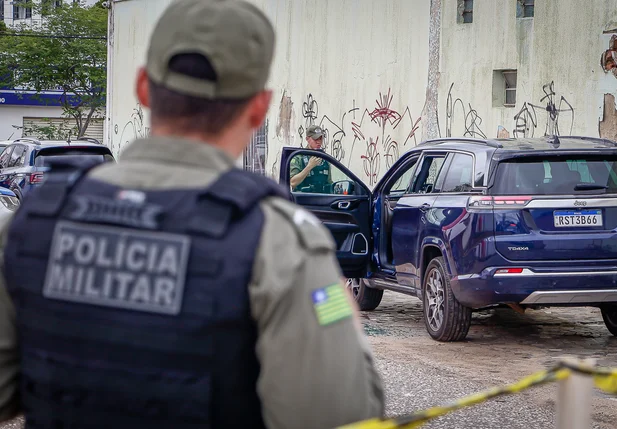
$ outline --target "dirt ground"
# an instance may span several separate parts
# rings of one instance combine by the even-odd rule
[[[617,341],[604,326],[599,310],[591,308],[552,308],[527,312],[523,315],[506,308],[475,313],[467,341],[456,343],[439,343],[429,337],[423,323],[420,300],[392,292],[385,292],[382,304],[373,312],[362,313],[362,318],[386,386],[388,415],[396,415],[442,404],[486,388],[513,382],[536,371],[553,366],[561,357],[595,358],[599,365],[617,367]],[[426,427],[510,427],[533,428],[554,427],[557,386],[553,384],[534,388],[522,394],[499,398],[492,403],[459,411]],[[617,400],[596,390],[593,399],[593,428],[617,428]],[[482,407],[489,407],[490,416],[482,412]],[[409,384],[407,392],[400,388],[404,384]],[[415,374],[420,369],[429,374]],[[391,366],[398,367],[397,371],[390,371]],[[498,403],[500,409],[491,409]],[[419,375],[423,380],[413,380]],[[414,390],[423,392],[418,396]]]

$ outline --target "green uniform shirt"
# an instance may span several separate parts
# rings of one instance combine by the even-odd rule
[[[312,169],[304,180],[298,184],[294,190],[299,192],[312,193],[333,193],[330,164],[323,159],[320,164]],[[309,162],[310,156],[305,154],[303,154],[294,156],[290,162],[290,178],[295,176],[306,168]]]
[[[253,269],[253,278],[248,286],[252,313],[258,328],[257,354],[261,368],[257,389],[262,402],[263,414],[267,426],[272,429],[327,428],[382,415],[384,411],[384,397],[380,378],[374,367],[371,352],[357,321],[344,312],[333,319],[331,310],[316,306],[314,296],[322,290],[338,292],[338,286],[328,289],[332,285],[340,284],[341,274],[335,255],[334,243],[326,229],[310,213],[283,199],[273,197],[260,202],[266,219]],[[212,146],[194,141],[157,137],[135,142],[125,150],[117,163],[103,165],[91,171],[90,176],[108,183],[133,189],[156,190],[207,187],[222,173],[233,167],[233,160]],[[15,310],[5,288],[4,278],[0,274],[0,421],[13,417],[18,412],[19,338],[15,323]],[[5,219],[0,228],[3,250],[9,219]],[[0,263],[0,272],[3,267],[3,257]]]

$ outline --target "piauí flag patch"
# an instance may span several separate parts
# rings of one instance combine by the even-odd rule
[[[318,289],[312,292],[312,297],[313,303],[319,324],[325,326],[350,317],[354,314],[345,291],[340,284],[335,284],[327,287]]]

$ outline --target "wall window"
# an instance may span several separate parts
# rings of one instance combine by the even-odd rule
[[[534,16],[534,6],[535,0],[517,0],[517,18],[526,18]]]
[[[16,20],[28,19],[32,18],[32,7],[25,6],[28,2],[25,0],[14,0],[13,5],[13,19]]]
[[[458,0],[457,9],[457,23],[473,23],[473,0]]]
[[[268,130],[266,121],[262,127],[254,133],[249,144],[244,152],[243,161],[244,169],[250,171],[263,175],[266,175],[266,171],[265,166],[267,154],[267,134]]]
[[[59,7],[63,4],[63,0],[42,0],[42,15],[45,16],[49,14],[51,12],[52,8],[55,8]]]
[[[495,70],[493,73],[493,107],[514,107],[516,103],[517,74],[517,70]]]

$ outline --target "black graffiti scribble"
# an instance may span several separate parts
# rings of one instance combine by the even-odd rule
[[[541,103],[547,103],[543,106],[540,106],[525,102],[521,110],[514,116],[515,122],[514,137],[533,137],[538,123],[536,109],[547,112],[545,131],[544,135],[561,135],[560,124],[560,116],[569,112],[570,122],[569,135],[572,131],[575,117],[574,108],[563,95],[559,99],[558,104],[555,103],[556,97],[556,93],[554,89],[554,80],[551,83],[543,85],[543,91],[545,95],[540,100]]]
[[[306,98],[302,105],[302,115],[304,119],[304,125],[299,127],[298,131],[301,139],[301,147],[305,147],[305,143],[304,136],[306,130],[312,125],[314,125],[316,119],[317,119],[319,107],[317,102],[314,98],[312,94],[309,93]]]
[[[515,126],[513,132],[513,137],[533,137],[535,128],[537,127],[537,114],[533,105],[526,102],[522,105],[522,109],[514,116]]]
[[[138,102],[131,115],[131,119],[125,124],[118,140],[118,147],[116,148],[112,138],[112,151],[119,149],[136,139],[145,138],[150,134],[150,128],[144,125],[144,113],[141,104]],[[114,127],[114,132],[117,136],[119,133],[119,128],[117,124]]]
[[[318,122],[319,112],[319,108],[318,103],[312,94],[308,94],[305,101],[302,106],[302,114],[305,123],[304,126],[300,126],[298,131],[301,139],[301,147],[306,147],[305,138],[305,133],[307,128],[312,125],[317,124],[324,129],[325,133],[322,148],[338,160],[341,161],[345,158],[345,151],[342,143],[346,134],[343,128],[344,121],[347,113],[343,114],[341,121],[337,123],[325,114]]]
[[[480,128],[483,121],[476,110],[472,108],[472,104],[468,104],[469,110],[467,113],[464,102],[459,98],[453,101],[452,90],[454,83],[452,83],[448,93],[446,107],[446,137],[452,137],[452,126],[455,116],[457,103],[461,105],[460,106],[464,120],[465,131],[463,136],[466,137],[487,139],[485,133]]]

